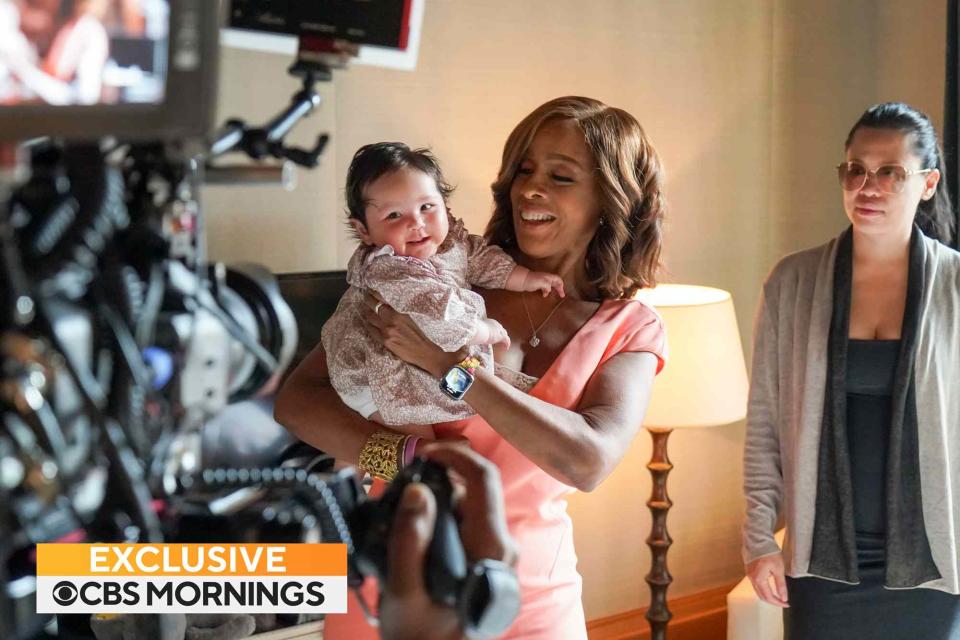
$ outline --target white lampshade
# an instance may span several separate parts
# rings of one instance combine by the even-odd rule
[[[655,308],[665,322],[669,347],[666,366],[655,380],[644,424],[648,428],[680,428],[718,426],[742,420],[746,414],[748,382],[738,327],[731,295],[723,290],[700,286],[667,284],[640,291],[636,297]]]

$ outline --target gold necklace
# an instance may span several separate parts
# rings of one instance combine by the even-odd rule
[[[532,335],[528,342],[531,347],[536,348],[541,342],[537,334],[541,330],[554,314],[561,305],[566,301],[567,297],[561,298],[560,300],[553,308],[542,322],[538,326],[534,326],[530,313],[525,301],[525,296],[521,293],[521,300],[528,319],[528,321],[532,330]]]

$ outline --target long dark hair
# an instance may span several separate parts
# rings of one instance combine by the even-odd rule
[[[956,219],[947,184],[948,175],[944,161],[944,155],[936,132],[928,116],[907,104],[898,102],[876,104],[865,111],[850,131],[845,144],[845,149],[849,148],[857,130],[863,127],[895,130],[911,137],[914,154],[920,159],[923,169],[938,169],[940,174],[940,179],[934,196],[928,200],[921,200],[918,206],[915,221],[924,234],[948,245],[952,243],[956,226]]]

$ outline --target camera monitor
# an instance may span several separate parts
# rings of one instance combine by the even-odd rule
[[[91,140],[109,135],[124,139],[158,140],[206,135],[211,128],[216,92],[219,3],[214,0],[0,0],[0,140],[17,140],[46,135],[75,140]]]
[[[359,52],[352,62],[409,71],[416,69],[425,0],[333,0],[313,1],[289,0],[227,0],[226,28],[222,30],[221,42],[227,46],[292,55],[297,53],[299,36],[311,36],[328,39],[349,41],[359,46]]]

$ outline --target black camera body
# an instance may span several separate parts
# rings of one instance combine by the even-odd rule
[[[51,618],[36,613],[35,544],[46,542],[243,542],[256,541],[340,542],[349,548],[349,582],[356,587],[366,577],[386,578],[386,544],[403,489],[411,482],[424,482],[435,494],[438,514],[425,575],[429,593],[435,602],[458,607],[469,631],[475,617],[490,610],[490,590],[476,589],[459,537],[450,482],[445,469],[421,459],[404,469],[380,501],[369,500],[355,472],[334,470],[330,457],[304,446],[245,466],[205,467],[204,433],[228,415],[233,424],[272,422],[267,399],[294,355],[298,326],[270,271],[254,265],[225,266],[207,260],[200,193],[204,182],[249,183],[282,176],[281,167],[222,166],[216,160],[230,152],[315,167],[327,138],[320,135],[313,150],[286,147],[283,136],[321,103],[314,84],[332,76],[314,51],[302,52],[290,70],[304,85],[283,111],[259,128],[235,119],[207,140],[215,93],[219,3],[211,0],[172,0],[168,19],[144,44],[168,55],[151,70],[153,93],[133,88],[111,104],[42,104],[24,82],[22,102],[0,100],[0,141],[44,135],[19,147],[11,163],[11,148],[0,144],[0,637],[8,640],[49,637]],[[502,624],[514,618],[520,597],[514,592],[506,606],[493,607]],[[59,635],[90,637],[89,623],[75,627],[60,619]],[[70,97],[75,88],[64,82],[57,90]]]
[[[417,458],[413,463],[404,468],[391,483],[380,500],[361,503],[348,518],[353,536],[356,553],[353,562],[359,574],[376,577],[382,581],[387,575],[387,545],[397,509],[404,491],[410,483],[419,482],[429,488],[435,497],[437,506],[433,537],[428,548],[425,582],[429,594],[435,602],[451,606],[456,605],[461,586],[467,574],[467,561],[459,535],[457,522],[452,510],[453,500],[452,487],[446,470],[435,463]]]
[[[165,515],[175,512],[180,477],[201,472],[203,431],[207,423],[235,403],[271,391],[291,359],[297,342],[296,322],[268,270],[248,265],[231,268],[205,262],[195,173],[170,150],[160,145],[131,146],[106,152],[100,146],[43,141],[27,146],[29,179],[14,185],[0,210],[0,434],[0,637],[34,637],[45,622],[32,605],[35,590],[34,545],[42,542],[104,540],[123,542],[158,542],[169,539],[173,525]]]
[[[8,589],[0,595],[0,634],[5,638],[37,638],[47,619],[34,613],[32,550],[37,543],[59,541],[179,542],[304,541],[345,543],[349,550],[350,584],[358,587],[365,577],[386,578],[386,544],[404,486],[422,481],[435,493],[438,513],[425,576],[432,599],[452,607],[460,601],[468,566],[452,509],[453,495],[446,469],[422,459],[405,468],[380,501],[369,500],[353,471],[332,472],[332,460],[316,450],[266,461],[270,466],[239,468],[203,468],[205,427],[229,409],[233,424],[260,420],[247,401],[275,388],[280,372],[288,365],[296,344],[296,323],[268,271],[247,265],[231,269],[202,261],[199,210],[190,190],[190,174],[157,148],[132,146],[114,159],[97,147],[38,143],[31,148],[30,179],[16,187],[1,212],[0,243],[6,260],[0,273],[4,295],[0,333],[0,417],[0,581]]]
[[[388,576],[388,542],[403,492],[411,483],[422,483],[433,493],[436,504],[436,519],[427,557],[424,578],[428,593],[435,602],[453,607],[457,605],[468,570],[468,562],[459,536],[458,523],[453,510],[453,490],[446,468],[418,457],[400,472],[379,499],[370,499],[352,467],[333,472],[330,458],[308,454],[304,457],[292,456],[278,466],[252,469],[234,468],[207,469],[197,476],[186,476],[180,479],[181,489],[171,502],[172,516],[166,539],[184,542],[207,542],[242,541],[252,536],[255,540],[276,542],[319,541],[346,544],[348,552],[348,584],[358,589],[366,578],[376,578],[382,585]],[[251,486],[256,488],[256,495],[249,494]]]

